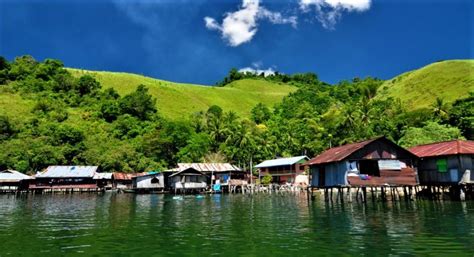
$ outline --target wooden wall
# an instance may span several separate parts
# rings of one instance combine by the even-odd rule
[[[463,175],[466,170],[471,170],[471,180],[474,181],[473,160],[473,155],[465,155],[459,156],[445,156],[439,157],[425,158],[421,159],[418,163],[418,172],[421,185],[449,184],[458,184]],[[448,172],[439,172],[437,168],[436,161],[440,159],[447,159],[447,164]]]

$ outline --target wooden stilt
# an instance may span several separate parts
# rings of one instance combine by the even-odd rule
[[[367,196],[366,187],[364,187],[362,188],[363,196],[362,202],[364,202],[365,204]]]
[[[352,203],[352,189],[350,186],[348,189],[348,202],[351,203]]]
[[[461,185],[460,190],[460,199],[461,201],[465,201],[465,192],[463,187]]]

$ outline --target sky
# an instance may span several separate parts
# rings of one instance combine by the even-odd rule
[[[0,0],[0,55],[12,60],[17,56],[28,54],[39,60],[47,58],[61,59],[67,67],[135,73],[172,81],[212,85],[219,81],[233,68],[249,71],[280,72],[288,74],[303,72],[314,72],[324,81],[331,83],[354,78],[371,76],[383,79],[389,79],[403,72],[418,68],[433,62],[450,59],[474,59],[474,1],[469,0],[121,0]]]

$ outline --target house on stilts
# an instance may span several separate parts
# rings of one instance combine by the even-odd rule
[[[363,200],[365,200],[366,188],[381,188],[382,197],[384,197],[385,187],[409,187],[410,195],[412,191],[411,187],[418,184],[417,172],[415,166],[417,158],[413,153],[401,147],[384,137],[379,137],[373,139],[331,148],[310,160],[305,165],[309,166],[311,175],[310,179],[312,188],[325,189],[326,194],[329,189],[336,188],[343,193],[342,188],[361,188],[364,194]]]
[[[235,165],[228,163],[178,163],[178,168],[171,170],[172,171],[181,171],[190,168],[192,168],[206,175],[207,177],[207,183],[213,191],[226,191],[230,192],[232,188],[238,186],[247,185],[246,175],[244,171],[239,167]]]
[[[430,194],[433,194],[432,190],[443,190],[447,186],[455,198],[463,198],[466,191],[474,198],[472,185],[474,184],[474,141],[458,140],[447,141],[415,146],[409,149],[411,152],[419,157],[418,168],[418,173],[420,185],[427,186]]]
[[[140,193],[164,192],[166,183],[165,178],[166,178],[165,173],[161,172],[159,172],[153,171],[155,172],[150,172],[139,175],[132,178],[132,187],[135,193]]]
[[[0,193],[19,192],[28,190],[29,180],[30,182],[33,178],[32,177],[19,172],[14,170],[2,170],[4,171],[0,171]]]
[[[29,186],[29,189],[33,191],[45,192],[64,191],[98,191],[102,189],[97,184],[97,175],[98,166],[50,166],[42,172],[35,175],[35,178]]]
[[[262,162],[255,166],[259,171],[259,176],[261,177],[267,175],[272,176],[272,183],[281,184],[291,183],[292,184],[300,184],[306,186],[308,185],[308,177],[305,173],[305,168],[304,164],[310,159],[306,156],[294,156],[296,157],[283,158],[279,158],[271,160],[266,160]]]
[[[204,173],[192,167],[188,167],[190,168],[183,169],[175,172],[169,176],[170,188],[176,193],[199,193],[205,191],[208,185],[207,180],[208,182],[208,176]]]

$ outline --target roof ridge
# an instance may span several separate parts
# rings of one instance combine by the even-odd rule
[[[437,144],[443,143],[456,142],[454,141],[460,142],[458,141],[465,142],[470,141],[470,140],[454,139],[450,139],[452,140],[447,140],[434,142],[430,143],[420,144],[409,148],[409,149],[412,148],[422,146],[432,145]]]

